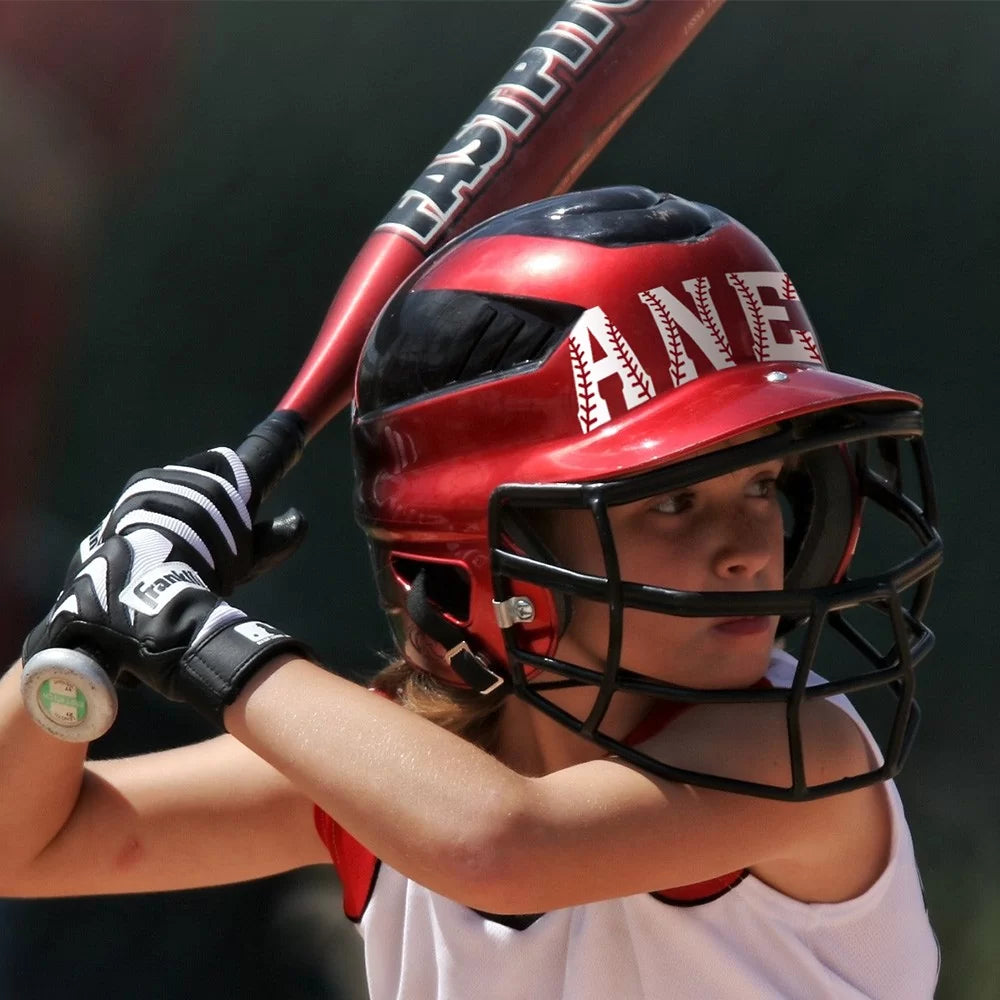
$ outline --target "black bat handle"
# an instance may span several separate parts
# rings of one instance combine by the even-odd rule
[[[254,500],[258,503],[266,497],[300,457],[306,441],[306,423],[299,414],[291,410],[276,410],[253,429],[236,451],[250,473],[254,494]]]

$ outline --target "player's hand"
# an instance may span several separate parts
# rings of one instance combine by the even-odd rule
[[[305,645],[264,623],[252,620],[211,591],[193,567],[181,561],[157,559],[159,546],[150,529],[109,537],[85,560],[50,615],[29,635],[24,648],[24,659],[47,647],[80,647],[97,653],[113,675],[125,670],[167,698],[188,703],[221,726],[224,707],[231,703],[256,670],[282,651],[310,655]]]
[[[258,501],[246,466],[231,448],[217,448],[189,457],[174,465],[143,470],[129,479],[116,503],[97,529],[83,540],[67,572],[66,585],[98,547],[114,535],[129,536],[142,531],[140,542],[146,555],[155,551],[163,561],[180,560],[194,568],[214,592],[224,595],[282,561],[295,550],[304,538],[307,523],[295,508],[268,522],[252,524]],[[161,540],[147,536],[152,530]]]
[[[224,665],[218,678],[205,678],[207,705],[198,705],[198,693],[187,696],[180,661],[187,652],[199,649],[224,627],[235,627],[247,617],[219,600],[217,594],[228,594],[237,586],[284,559],[300,544],[305,532],[304,518],[294,509],[268,523],[252,524],[257,502],[248,471],[234,451],[220,448],[188,458],[176,465],[142,471],[129,480],[114,507],[94,532],[84,539],[70,563],[64,587],[51,612],[27,637],[22,654],[25,664],[35,653],[48,648],[82,648],[96,655],[114,681],[125,670],[171,699],[189,700],[202,710],[227,694],[246,663]],[[271,647],[263,638],[269,627],[251,630],[260,653]],[[217,604],[222,610],[208,621]]]

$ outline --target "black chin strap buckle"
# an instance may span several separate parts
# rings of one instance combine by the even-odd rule
[[[464,639],[444,654],[453,671],[471,688],[482,695],[490,694],[508,683],[506,678],[490,669],[485,659],[472,651]]]
[[[446,649],[445,658],[454,672],[468,687],[482,695],[486,695],[511,686],[509,678],[491,668],[487,659],[470,648],[464,630],[454,624],[432,606],[427,597],[425,572],[421,570],[412,582],[406,601],[407,611],[416,626],[437,643]]]

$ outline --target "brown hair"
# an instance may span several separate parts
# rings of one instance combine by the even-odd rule
[[[500,691],[486,695],[442,681],[427,671],[400,657],[378,671],[370,683],[374,689],[390,697],[404,707],[493,754],[497,752],[499,740],[499,726],[506,693]]]

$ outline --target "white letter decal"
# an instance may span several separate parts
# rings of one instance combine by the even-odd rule
[[[758,290],[764,286],[776,290],[780,298],[786,301],[798,301],[798,295],[788,275],[783,272],[754,271],[727,273],[726,278],[738,295],[751,332],[754,354],[758,361],[790,361],[823,364],[817,343],[810,330],[789,330],[794,340],[790,343],[781,343],[776,339],[771,323],[775,321],[789,322],[788,311],[782,305],[765,305]]]
[[[599,384],[601,380],[615,374],[620,380],[626,409],[631,409],[656,395],[652,381],[616,325],[611,322],[600,307],[592,307],[583,313],[571,331],[569,337],[569,348],[578,403],[578,419],[583,433],[587,434],[611,419],[607,404],[600,393]],[[605,357],[594,361],[591,337],[605,350]]]
[[[692,296],[698,310],[697,316],[662,286],[640,293],[639,298],[649,308],[659,331],[668,356],[668,370],[674,386],[678,386],[697,377],[697,371],[680,335],[681,329],[688,334],[716,370],[735,365],[731,348],[723,333],[716,309],[709,293],[709,281],[703,277],[683,282],[683,286]]]

